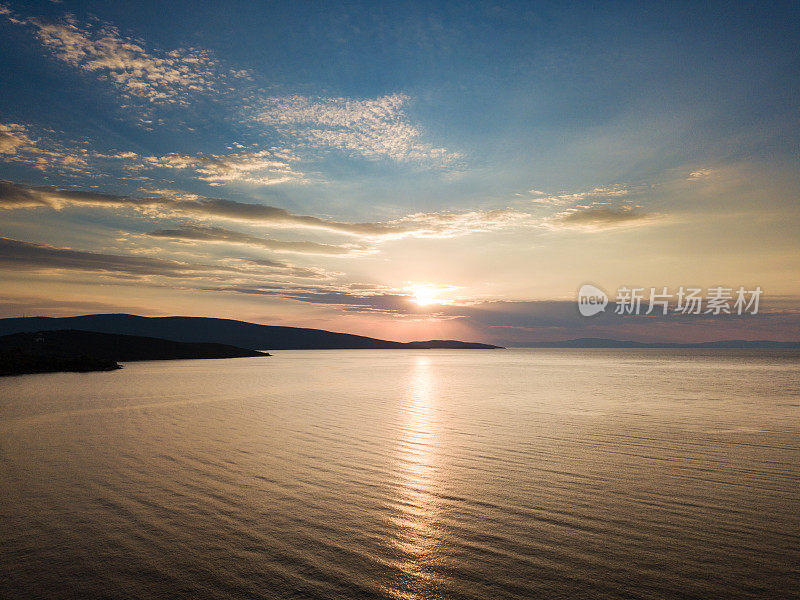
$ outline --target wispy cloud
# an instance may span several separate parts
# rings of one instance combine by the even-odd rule
[[[476,233],[481,233],[513,227],[528,225],[532,223],[530,215],[510,208],[466,211],[460,212],[438,212],[413,214],[394,220],[381,223],[371,223],[359,224],[365,227],[365,235],[383,236],[389,238],[416,237],[447,238]]]
[[[5,7],[0,13],[12,22],[27,28],[54,58],[111,86],[118,91],[122,109],[135,106],[136,122],[149,130],[161,122],[153,108],[170,105],[183,108],[196,103],[199,97],[215,99],[219,110],[244,114],[245,121],[266,130],[270,141],[308,158],[317,158],[330,151],[368,160],[384,160],[426,167],[455,167],[464,156],[460,153],[430,142],[424,129],[407,114],[413,98],[401,92],[370,98],[301,95],[295,94],[260,96],[253,89],[254,76],[247,71],[230,68],[222,64],[211,51],[199,48],[154,49],[142,39],[123,34],[115,25],[97,20],[83,22],[69,14],[58,20],[19,15]],[[202,180],[214,185],[235,181],[267,185],[302,180],[303,176],[289,165],[292,161],[274,151],[257,150],[224,156],[217,154],[172,154],[150,158],[150,164],[177,169],[194,169]]]
[[[713,172],[713,170],[708,168],[703,168],[692,171],[686,179],[690,181],[695,181],[708,178]]]
[[[33,146],[33,141],[29,137],[25,126],[18,124],[0,124],[0,154],[14,155],[18,153],[20,149]]]
[[[89,313],[110,313],[147,314],[151,315],[162,314],[159,310],[141,305],[124,303],[124,301],[113,302],[88,300],[85,296],[77,295],[70,297],[51,298],[27,295],[5,295],[0,298],[0,318],[11,317],[18,317],[27,315],[70,316]]]
[[[627,205],[623,206],[614,206],[597,202],[596,204],[569,209],[545,220],[545,226],[552,228],[565,228],[591,230],[597,230],[613,228],[622,226],[643,225],[652,222],[658,215],[642,212],[640,207]]]
[[[13,22],[30,27],[39,41],[57,59],[77,69],[93,74],[116,87],[128,101],[136,99],[158,104],[187,104],[193,94],[218,92],[226,81],[249,77],[248,73],[223,68],[215,57],[208,51],[195,48],[178,48],[168,51],[150,50],[143,40],[123,35],[118,28],[106,23],[81,23],[69,14],[59,21],[48,21],[35,17],[24,17],[16,15],[6,7],[2,13]]]
[[[132,254],[115,254],[78,250],[0,237],[0,267],[18,270],[48,271],[79,271],[127,277],[155,277],[221,279],[228,281],[237,277],[243,282],[256,283],[258,275],[282,276],[323,279],[331,275],[324,270],[311,267],[300,267],[283,262],[264,259],[245,258],[228,260],[229,264],[213,264],[193,263]]]
[[[234,268],[187,263],[144,256],[111,254],[76,250],[5,238],[0,238],[0,265],[10,268],[40,270],[73,270],[134,275],[152,275],[172,277],[185,277],[221,271],[233,272]]]
[[[303,267],[269,259],[246,258],[248,259],[238,259],[247,266],[253,265],[257,267],[265,267],[271,270],[273,274],[283,275],[298,278],[325,279],[329,279],[335,274],[320,268],[314,267]]]
[[[435,307],[422,307],[414,303],[413,298],[410,294],[396,293],[378,290],[374,291],[364,291],[356,293],[346,288],[337,289],[333,287],[299,288],[290,288],[274,289],[255,287],[233,286],[225,286],[217,290],[249,295],[279,296],[288,299],[311,304],[331,305],[348,312],[382,313],[395,316],[427,314],[435,313]]]
[[[44,207],[58,209],[70,206],[118,207],[125,206],[147,206],[149,201],[139,202],[135,199],[123,196],[86,191],[70,190],[52,186],[29,186],[8,181],[0,180],[0,208],[10,210],[39,208]]]
[[[69,206],[89,206],[101,208],[129,208],[147,212],[155,217],[167,218],[182,215],[205,219],[220,219],[246,222],[268,227],[309,228],[374,239],[398,239],[406,237],[427,237],[444,238],[496,230],[528,223],[530,216],[512,209],[504,209],[458,212],[417,213],[389,221],[356,223],[339,221],[312,216],[294,214],[284,209],[266,205],[243,203],[231,200],[183,194],[136,197],[62,189],[50,186],[28,186],[0,180],[0,209],[27,209],[45,207],[59,209]]]
[[[79,146],[68,147],[49,137],[43,137],[34,133],[28,125],[17,123],[0,123],[0,161],[27,165],[41,171],[54,172],[64,174],[74,174],[78,173],[87,175],[93,172],[90,168],[90,159],[99,155]]]
[[[355,244],[334,245],[308,241],[286,241],[254,236],[218,227],[186,226],[175,229],[158,229],[146,235],[158,238],[192,242],[204,242],[238,244],[270,250],[274,252],[319,255],[353,255],[362,254],[369,251],[367,246]]]
[[[356,99],[340,97],[313,97],[296,95],[292,96],[263,98],[254,118],[262,124],[273,127],[294,144],[309,150],[327,150],[332,149],[368,159],[389,159],[395,161],[443,165],[451,163],[461,158],[459,154],[423,141],[423,132],[410,121],[405,108],[410,101],[408,96],[401,94],[393,94],[370,99]]]
[[[29,166],[50,173],[96,177],[116,173],[116,178],[127,178],[131,175],[163,169],[190,172],[192,176],[213,186],[231,183],[246,183],[258,185],[272,185],[289,182],[306,183],[305,175],[294,167],[299,158],[288,150],[276,148],[235,152],[224,154],[202,154],[169,153],[161,156],[142,156],[130,150],[102,152],[88,148],[88,140],[68,141],[59,138],[59,134],[51,130],[46,131],[19,123],[0,123],[0,160]]]
[[[239,182],[263,185],[271,185],[289,182],[304,182],[303,174],[295,170],[290,164],[298,159],[286,151],[272,150],[262,150],[253,152],[232,153],[226,155],[204,154],[188,154],[172,153],[159,157],[151,156],[144,159],[144,165],[183,170],[190,169],[196,172],[199,179],[213,185],[219,185],[232,182]]]
[[[555,206],[562,206],[579,202],[584,202],[588,200],[592,200],[623,197],[629,195],[630,191],[626,186],[620,185],[614,185],[612,186],[598,186],[590,190],[585,190],[577,192],[562,192],[555,194],[551,194],[535,189],[529,191],[533,203]]]

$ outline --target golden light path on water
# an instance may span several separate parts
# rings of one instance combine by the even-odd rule
[[[430,597],[431,567],[435,564],[438,544],[436,525],[437,508],[435,490],[439,474],[437,466],[437,430],[435,377],[432,371],[430,356],[417,356],[408,379],[406,400],[402,407],[404,420],[396,453],[396,470],[399,480],[396,503],[399,516],[392,519],[396,528],[395,544],[404,559],[397,565],[406,576],[387,591],[391,596],[405,600]]]

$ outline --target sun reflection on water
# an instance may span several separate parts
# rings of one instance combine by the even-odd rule
[[[407,386],[406,400],[402,407],[403,419],[396,455],[397,493],[395,501],[395,516],[392,520],[396,526],[395,544],[401,556],[397,565],[405,575],[394,583],[390,592],[393,596],[406,599],[424,597],[430,597],[434,590],[431,569],[436,563],[439,538],[436,526],[437,506],[435,491],[438,479],[438,470],[436,462],[437,430],[435,381],[430,356],[420,356],[415,358]]]

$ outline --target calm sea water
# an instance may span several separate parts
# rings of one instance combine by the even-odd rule
[[[800,598],[800,356],[797,352],[620,350],[509,350],[501,351],[278,351],[273,358],[133,363],[114,373],[35,375],[0,379],[0,596],[7,598],[520,598]]]

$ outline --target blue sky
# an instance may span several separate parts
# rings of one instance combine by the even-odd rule
[[[793,3],[603,3],[258,3],[137,3],[136,10],[119,3],[9,2],[0,11],[0,215],[5,242],[0,267],[9,276],[3,314],[131,311],[143,314],[196,314],[321,327],[397,338],[467,336],[504,342],[598,335],[643,339],[800,336],[795,316],[800,304],[798,141],[800,137],[799,8]],[[699,319],[666,327],[648,322],[604,323],[574,319],[574,291],[588,280],[613,291],[620,286],[763,286],[771,312],[761,321]],[[569,316],[547,322],[551,306]]]

